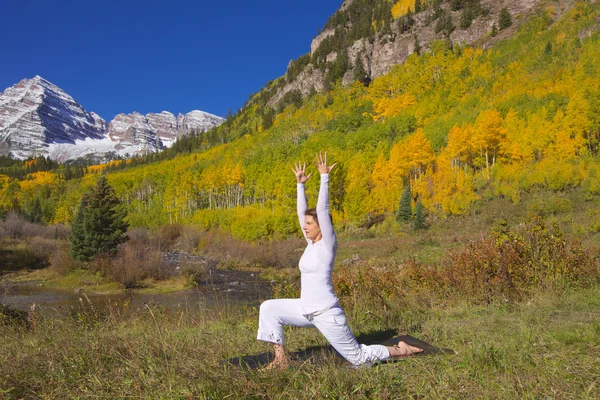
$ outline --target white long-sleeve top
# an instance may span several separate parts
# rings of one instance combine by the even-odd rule
[[[320,230],[323,238],[315,243],[306,236],[303,228],[302,231],[308,244],[299,262],[299,267],[301,274],[301,304],[306,314],[314,313],[325,310],[338,304],[338,299],[334,292],[332,282],[332,273],[337,247],[337,241],[330,216],[328,190],[329,174],[321,174],[320,190],[316,209]],[[304,225],[305,213],[308,208],[305,193],[304,184],[297,184],[297,211],[301,229]]]

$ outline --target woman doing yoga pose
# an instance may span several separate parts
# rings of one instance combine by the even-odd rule
[[[327,154],[318,153],[317,158],[317,166],[321,179],[319,195],[316,209],[308,210],[303,184],[310,178],[311,174],[306,175],[306,164],[297,163],[293,169],[297,182],[297,210],[299,220],[307,245],[299,263],[301,275],[301,299],[274,299],[263,302],[260,307],[259,324],[257,339],[274,344],[275,359],[265,368],[286,368],[290,362],[285,352],[283,326],[316,327],[336,350],[341,355],[355,366],[372,364],[378,361],[399,357],[406,357],[423,351],[401,341],[395,346],[372,345],[368,346],[359,344],[348,327],[345,315],[333,290],[332,273],[337,247],[337,242],[329,210],[328,186],[329,174],[336,164],[327,167]]]

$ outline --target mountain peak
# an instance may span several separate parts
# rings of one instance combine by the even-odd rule
[[[109,124],[96,113],[87,111],[68,94],[38,74],[31,79],[25,78],[15,85],[0,93],[0,147],[4,155],[10,154],[19,158],[26,158],[32,155],[51,155],[55,152],[60,154],[61,161],[91,153],[119,152],[132,154],[159,150],[163,144],[171,144],[180,136],[193,131],[205,131],[223,122],[222,118],[198,110],[176,117],[168,111],[144,115],[138,112],[117,115]],[[84,149],[74,149],[84,141]],[[94,141],[101,141],[98,146],[94,147]],[[64,156],[69,151],[69,157]]]

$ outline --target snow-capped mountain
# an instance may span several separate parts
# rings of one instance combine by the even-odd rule
[[[193,131],[204,131],[221,124],[225,119],[211,114],[196,110],[184,115],[180,114],[176,117],[171,113],[164,111],[158,114],[149,113],[145,116],[136,112],[132,114],[119,114],[109,124],[94,112],[88,112],[69,95],[61,89],[39,76],[30,79],[26,79],[0,93],[0,155],[9,153],[18,158],[25,158],[31,155],[47,155],[59,161],[63,161],[93,154],[99,158],[106,153],[129,155],[158,151],[164,146],[169,146],[180,136]]]
[[[24,158],[32,154],[43,153],[47,144],[54,143],[73,143],[77,140],[94,139],[101,139],[106,135],[107,123],[95,113],[89,113],[70,96],[61,89],[37,75],[32,79],[24,79],[17,84],[5,90],[0,96],[0,141],[8,143],[11,152],[15,157]]]

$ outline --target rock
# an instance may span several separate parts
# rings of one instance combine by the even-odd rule
[[[344,266],[354,265],[360,263],[362,260],[358,254],[355,254],[350,258],[343,261],[342,264]]]

